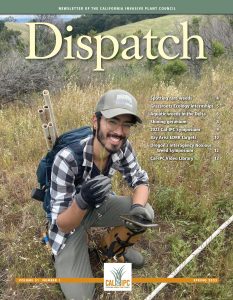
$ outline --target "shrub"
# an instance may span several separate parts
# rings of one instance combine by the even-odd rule
[[[25,59],[25,57],[17,52],[11,52],[5,57],[1,60],[0,65],[0,104],[4,104],[16,100],[21,96],[21,100],[26,100],[30,93],[40,91],[44,89],[48,89],[53,90],[62,88],[63,79],[63,75],[62,73],[64,69],[63,67],[64,61],[57,58],[55,62],[55,60],[47,60],[43,62],[39,61],[29,61]]]
[[[165,65],[164,70],[167,76],[171,77],[179,75],[181,75],[187,71],[187,66],[183,61],[179,60],[173,60],[175,61],[170,61],[169,63]]]
[[[9,49],[13,49],[21,52],[24,48],[24,46],[20,38],[21,33],[19,31],[11,30],[7,29],[7,28],[4,21],[0,21],[0,56],[4,56],[5,54],[9,52]]]
[[[156,66],[155,64],[154,70],[154,74],[155,80],[159,82],[164,81],[166,81],[166,76],[164,70],[164,65],[158,64]]]
[[[225,49],[222,43],[216,40],[212,42],[212,47],[213,55],[214,57],[218,57],[222,55],[223,53],[224,55]]]
[[[183,74],[187,71],[188,67],[187,66],[183,61],[179,60],[170,61],[170,62],[166,64],[159,64],[154,67],[154,75],[156,80],[160,82],[163,81],[167,83],[168,83],[173,79],[175,80],[177,77]]]

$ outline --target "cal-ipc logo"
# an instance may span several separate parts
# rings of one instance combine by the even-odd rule
[[[131,291],[132,289],[132,264],[130,263],[104,263],[104,291]]]

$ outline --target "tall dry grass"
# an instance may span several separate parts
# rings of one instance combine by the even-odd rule
[[[134,277],[166,277],[225,220],[232,214],[233,203],[232,198],[233,187],[232,180],[233,159],[231,153],[232,145],[232,98],[233,94],[232,71],[232,61],[225,61],[218,65],[214,71],[207,64],[204,69],[201,80],[195,80],[190,76],[182,77],[179,84],[159,84],[154,81],[153,74],[139,65],[130,73],[123,73],[119,70],[102,83],[91,83],[82,90],[77,86],[70,84],[60,93],[51,95],[58,128],[60,133],[72,128],[90,124],[95,105],[99,97],[107,90],[113,88],[120,88],[128,90],[138,99],[140,113],[145,120],[144,124],[135,131],[131,138],[140,163],[149,174],[151,191],[150,200],[157,214],[157,220],[161,227],[158,231],[148,230],[141,243],[142,251],[148,263],[142,270],[134,272]],[[37,113],[38,107],[42,105],[42,95],[31,95],[34,100],[30,105],[12,104],[0,110],[0,187],[1,210],[0,219],[0,252],[0,298],[4,300],[9,299],[64,299],[57,285],[36,284],[15,285],[14,277],[51,277],[55,275],[50,255],[40,243],[39,231],[44,225],[44,215],[41,206],[30,198],[31,189],[36,186],[35,171],[39,160],[45,154],[46,149],[40,122]],[[200,142],[214,144],[213,137],[216,133],[216,112],[219,112],[220,128],[220,140],[216,142],[219,149],[220,160],[214,160],[214,150],[196,149],[193,162],[179,162],[151,161],[150,156],[155,155],[156,150],[150,147],[151,125],[148,114],[151,109],[149,99],[153,96],[184,96],[191,95],[194,103],[214,103],[219,98],[219,109],[208,110],[206,118],[189,118],[187,127],[199,127],[203,130],[197,135]],[[159,295],[157,299],[232,299],[233,270],[232,243],[232,225],[220,235],[195,259],[178,275],[182,277],[221,277],[222,285],[169,285]],[[151,284],[135,286],[128,299],[142,299],[155,288]],[[123,185],[120,177],[115,177],[114,184],[117,193],[127,193],[128,189]]]

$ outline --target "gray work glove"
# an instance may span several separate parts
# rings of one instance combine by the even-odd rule
[[[131,207],[131,211],[130,209],[129,215],[134,216],[147,220],[151,222],[154,220],[154,211],[150,204],[148,202],[145,206],[145,207],[140,204],[133,204]]]
[[[103,175],[99,175],[83,183],[80,192],[74,196],[76,202],[81,209],[84,210],[88,208],[93,208],[97,205],[101,204],[109,193],[111,189],[111,179]]]

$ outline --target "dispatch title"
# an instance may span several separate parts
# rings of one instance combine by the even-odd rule
[[[191,58],[189,51],[189,42],[194,39],[198,46],[198,50],[196,58],[198,60],[203,60],[207,59],[204,53],[204,42],[201,36],[197,35],[189,36],[188,29],[188,21],[180,23],[182,30],[182,38],[172,35],[167,35],[161,38],[152,35],[152,30],[150,30],[141,38],[136,35],[129,35],[118,41],[116,37],[109,35],[103,35],[99,34],[94,36],[82,35],[77,37],[76,42],[72,35],[65,37],[63,37],[59,29],[54,24],[43,22],[36,22],[26,23],[29,27],[29,54],[25,59],[32,60],[42,60],[51,58],[57,55],[62,48],[65,49],[65,53],[64,60],[73,60],[75,59],[86,60],[92,59],[95,54],[96,64],[94,71],[104,71],[103,64],[104,61],[113,59],[120,53],[121,58],[124,60],[130,60],[132,59],[141,60],[145,55],[148,60],[155,60],[160,57],[161,57],[167,60],[179,59],[184,60],[190,60]],[[38,26],[45,26],[54,33],[54,47],[51,52],[44,56],[37,56],[36,51],[37,46],[36,43],[36,32]],[[169,38],[176,45],[181,44],[182,53],[176,53],[172,55],[165,52],[164,45]],[[105,54],[103,50],[103,45],[104,41],[108,41],[112,45],[110,53]],[[140,52],[140,43],[141,39],[144,40],[146,44],[146,50],[144,56]],[[157,49],[156,51],[157,55],[154,54],[155,50],[153,45],[153,41],[157,41]],[[73,28],[70,24],[66,28],[67,32],[72,32]],[[75,41],[77,46],[75,51],[73,45]],[[124,47],[124,45],[129,45],[127,44],[132,41],[132,45]],[[95,52],[93,48],[93,47],[95,47]]]

